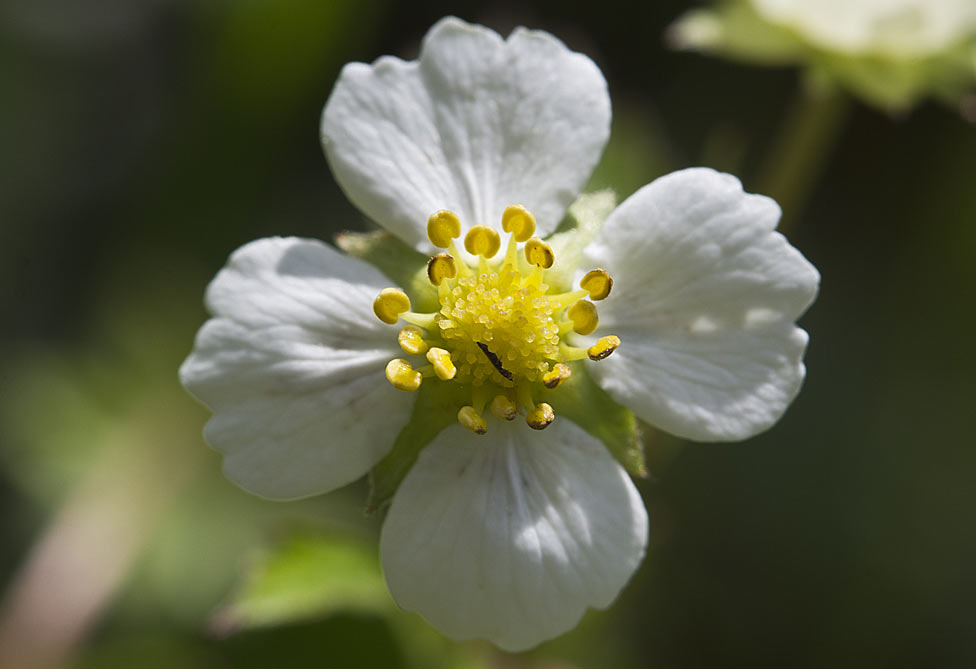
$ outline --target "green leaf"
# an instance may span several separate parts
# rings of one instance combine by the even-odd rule
[[[567,216],[553,234],[546,240],[552,248],[555,255],[555,264],[547,271],[546,281],[557,292],[571,290],[575,271],[579,268],[583,249],[592,241],[615,206],[616,202],[613,191],[606,189],[594,193],[581,195],[569,208]]]
[[[384,230],[370,233],[343,232],[337,235],[335,240],[338,247],[350,255],[364,260],[375,266],[410,296],[413,310],[431,312],[439,309],[439,305],[436,288],[428,281],[426,270],[428,258]]]
[[[564,416],[604,443],[616,460],[633,476],[643,478],[648,475],[641,443],[638,421],[630,410],[617,403],[601,388],[594,382],[581,362],[571,363],[572,375],[556,389],[544,391],[541,399],[552,406],[557,417]]]
[[[411,419],[399,434],[390,453],[371,470],[369,475],[370,491],[367,503],[367,513],[373,513],[389,503],[401,483],[417,459],[420,452],[441,430],[457,421],[458,408],[470,403],[470,388],[453,382],[423,384],[419,390]]]
[[[237,593],[211,620],[218,633],[227,634],[241,629],[284,624],[323,617],[339,612],[357,612],[383,615],[394,609],[380,569],[376,547],[345,537],[327,537],[319,535],[299,535],[291,538],[276,550],[265,555],[254,563]]]

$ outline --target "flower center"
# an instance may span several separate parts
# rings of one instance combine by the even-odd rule
[[[459,278],[454,288],[440,299],[442,309],[436,322],[439,332],[457,367],[457,381],[478,386],[489,380],[502,387],[514,387],[517,381],[537,382],[550,369],[550,361],[559,361],[559,330],[553,318],[553,306],[546,295],[547,285],[525,281],[518,270],[507,264],[497,270]]]
[[[555,419],[551,405],[533,401],[533,388],[556,388],[572,374],[567,362],[583,359],[602,360],[621,344],[616,336],[601,337],[591,348],[572,347],[560,339],[571,331],[586,336],[595,330],[599,320],[595,305],[586,299],[601,300],[609,294],[613,282],[608,273],[599,269],[587,273],[580,282],[580,290],[552,294],[544,276],[556,259],[550,246],[534,235],[535,219],[522,205],[511,205],[503,214],[502,227],[510,236],[503,260],[491,262],[502,246],[497,231],[485,226],[473,226],[464,238],[465,249],[478,259],[473,267],[463,262],[454,241],[460,234],[460,219],[445,209],[430,216],[427,236],[435,246],[448,251],[431,257],[427,269],[429,281],[437,287],[440,310],[429,314],[410,312],[410,298],[398,288],[383,289],[374,302],[374,312],[383,322],[393,325],[401,319],[409,323],[397,336],[402,349],[410,356],[425,356],[428,364],[415,369],[406,359],[393,359],[386,368],[386,377],[398,390],[415,391],[427,376],[471,387],[472,403],[459,408],[458,422],[480,435],[486,432],[485,407],[498,419],[512,420],[524,409],[528,425],[541,430]]]

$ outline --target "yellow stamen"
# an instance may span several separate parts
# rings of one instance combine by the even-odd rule
[[[566,319],[568,320],[560,321],[558,328],[558,336],[562,337],[572,331],[573,331],[573,321]]]
[[[413,325],[408,325],[401,330],[398,335],[398,343],[407,355],[422,355],[427,352],[428,346],[423,338],[424,334],[422,329]]]
[[[436,248],[447,248],[450,246],[452,239],[459,237],[461,233],[461,225],[460,220],[456,214],[446,209],[437,211],[429,217],[427,225],[427,237]]]
[[[374,314],[383,322],[391,325],[397,322],[401,313],[408,312],[411,306],[409,297],[401,290],[396,288],[384,288],[374,300],[373,305]]]
[[[409,297],[399,288],[386,288],[374,299],[374,313],[385,323],[407,322],[398,335],[398,342],[407,356],[425,356],[425,364],[415,369],[404,359],[391,360],[385,369],[388,381],[402,391],[416,391],[427,377],[460,383],[470,391],[470,400],[457,411],[458,423],[477,434],[487,433],[487,415],[509,422],[521,414],[532,429],[543,430],[556,418],[551,404],[535,401],[533,395],[544,388],[555,389],[572,377],[571,362],[585,359],[600,360],[611,354],[621,343],[615,334],[600,338],[591,348],[570,346],[562,339],[572,331],[583,336],[595,332],[600,321],[594,301],[607,297],[613,284],[610,275],[600,268],[585,274],[578,289],[553,295],[544,277],[556,260],[553,248],[536,235],[537,221],[523,205],[513,204],[503,211],[500,230],[484,225],[472,225],[463,236],[460,218],[449,210],[439,210],[428,218],[427,234],[431,244],[444,251],[434,254],[427,263],[428,280],[436,289],[439,310],[433,313],[412,312]],[[493,261],[501,249],[501,229],[509,235],[504,261]],[[466,253],[458,250],[462,236]]]
[[[525,242],[534,234],[536,227],[536,221],[533,215],[521,204],[514,204],[507,207],[504,211],[502,217],[502,227],[504,231],[512,234],[514,239],[518,242]]]
[[[426,356],[427,360],[432,364],[438,378],[442,380],[449,380],[454,378],[457,372],[456,368],[452,361],[450,353],[443,348],[433,347],[428,350]]]
[[[604,299],[610,294],[612,288],[613,282],[612,278],[609,273],[602,269],[595,269],[588,272],[580,281],[580,287],[588,292],[592,300],[597,301]]]
[[[427,272],[429,280],[434,286],[440,286],[444,279],[453,279],[457,274],[458,267],[454,258],[450,255],[446,253],[439,253],[430,258],[427,267]]]
[[[530,412],[535,409],[535,403],[532,397],[531,391],[529,387],[523,384],[516,387],[516,392],[518,403]]]
[[[532,237],[525,245],[523,249],[526,260],[529,264],[540,268],[547,269],[551,267],[554,261],[554,253],[551,247],[546,243],[537,237]]]
[[[580,360],[584,359],[588,357],[587,349],[578,347],[570,346],[564,343],[560,342],[559,347],[560,356],[564,362],[568,362]]]
[[[550,405],[546,403],[538,403],[535,407],[526,417],[527,424],[534,429],[541,430],[549,426],[553,421],[555,417],[554,411]]]
[[[402,359],[393,359],[388,364],[386,368],[386,378],[394,387],[402,391],[410,392],[415,391],[420,387],[422,380],[422,374],[418,371],[413,370],[409,362]]]
[[[550,295],[549,299],[553,309],[555,311],[565,308],[588,296],[588,292],[584,290],[575,291],[554,295]]]
[[[587,349],[587,354],[591,360],[597,361],[602,360],[614,352],[621,345],[621,340],[615,335],[609,335],[600,338],[596,344]]]
[[[458,422],[464,427],[481,436],[487,432],[487,425],[483,417],[471,406],[463,406],[458,413]]]
[[[399,314],[399,317],[406,322],[425,329],[430,329],[434,326],[436,318],[436,313],[421,313],[406,311]]]
[[[497,253],[500,248],[500,238],[498,232],[492,228],[482,225],[475,225],[467,233],[464,240],[464,245],[466,250],[473,255],[477,255],[486,258],[491,258]]]
[[[518,250],[516,237],[510,234],[505,257],[504,264],[516,267]]]
[[[563,363],[557,363],[552,369],[542,377],[543,384],[546,388],[553,389],[557,387],[570,377],[571,373],[569,366]]]
[[[496,395],[493,399],[490,405],[490,410],[493,415],[500,420],[505,420],[509,421],[514,420],[518,412],[517,407],[512,400],[504,395]]]
[[[594,304],[586,300],[580,300],[574,304],[568,309],[567,314],[568,318],[572,321],[574,332],[583,335],[587,335],[593,332],[597,327],[599,321],[597,310]]]
[[[463,261],[461,262],[457,262],[457,267],[458,275],[462,277],[470,276],[476,273]],[[453,239],[451,240],[448,246],[449,255],[456,259],[462,257],[460,252]]]
[[[478,414],[482,414],[488,401],[489,393],[488,389],[483,385],[475,385],[472,389],[472,406]]]

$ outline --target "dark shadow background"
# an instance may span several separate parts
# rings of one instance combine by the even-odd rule
[[[50,386],[77,371],[82,405],[122,411],[140,383],[174,385],[159,408],[163,433],[185,414],[196,431],[204,415],[176,386],[176,369],[204,318],[203,288],[233,249],[257,237],[292,234],[330,239],[337,230],[370,228],[337,188],[318,147],[318,115],[343,63],[391,53],[412,59],[427,27],[448,12],[505,32],[520,24],[548,30],[598,62],[609,82],[615,111],[614,137],[593,185],[616,184],[620,199],[661,173],[698,163],[733,170],[752,191],[763,159],[799,84],[795,70],[753,68],[666,49],[661,35],[688,3],[443,2],[105,0],[24,2],[0,0],[0,292],[1,452],[0,567],[8,584],[64,495],[64,486],[87,467],[77,451],[38,450],[58,424],[84,438],[86,421],[70,423]],[[855,103],[805,210],[794,212],[789,238],[823,273],[822,293],[801,324],[811,333],[806,386],[784,419],[769,432],[741,445],[686,445],[676,456],[654,458],[653,477],[640,485],[651,516],[652,545],[643,567],[609,613],[592,614],[579,631],[524,658],[490,655],[490,666],[685,667],[976,667],[976,445],[972,423],[976,398],[976,131],[949,108],[929,103],[898,119]],[[203,620],[241,569],[235,558],[189,540],[168,550],[194,553],[220,577],[208,586],[214,597],[179,615],[142,589],[139,562],[77,651],[82,666],[117,666],[138,658],[152,666],[408,666],[384,620],[346,615],[219,640],[205,632]],[[232,487],[218,476],[219,458],[183,436],[177,453],[203,452],[210,487]],[[51,473],[65,458],[80,458],[72,474]],[[42,374],[33,366],[52,359],[73,361]]]

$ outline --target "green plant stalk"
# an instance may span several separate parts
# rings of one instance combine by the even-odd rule
[[[794,99],[783,124],[762,166],[758,181],[758,192],[771,196],[780,204],[784,214],[779,226],[781,232],[789,231],[802,211],[825,168],[829,157],[845,125],[850,106],[849,101],[844,93],[832,87],[804,84]]]

